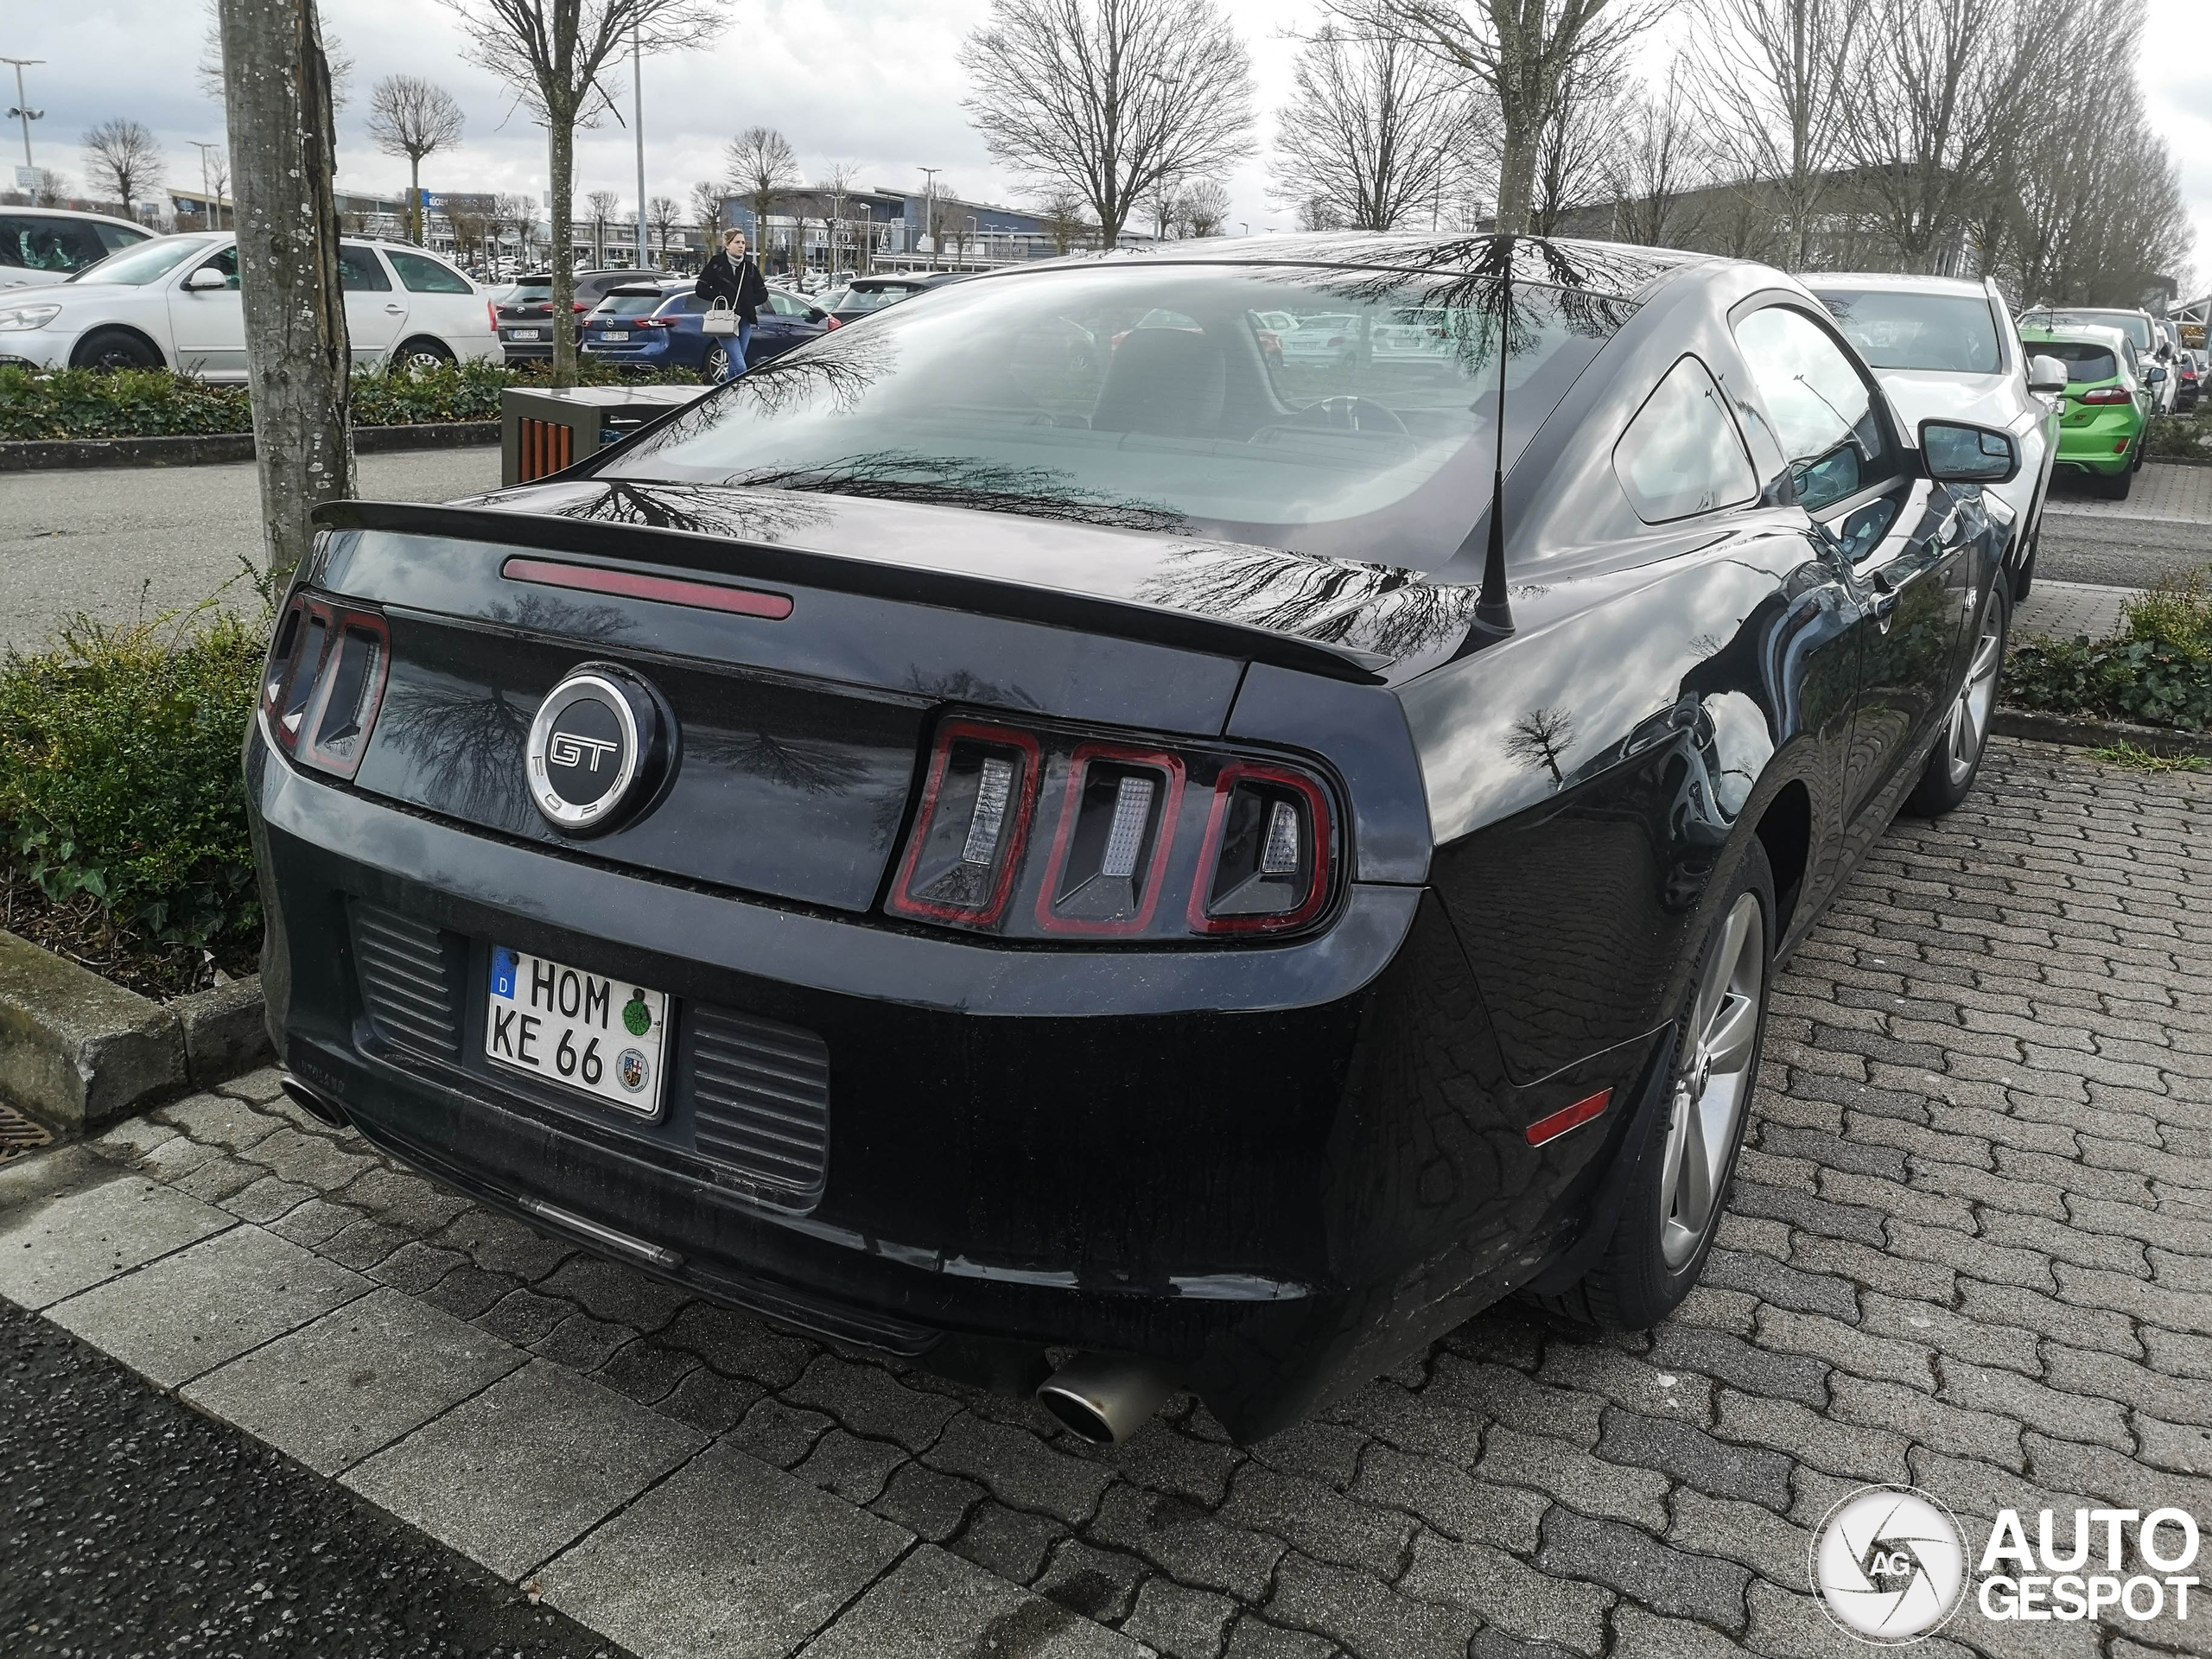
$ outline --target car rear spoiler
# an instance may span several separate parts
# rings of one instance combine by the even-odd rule
[[[1193,613],[976,575],[671,529],[571,519],[563,516],[432,505],[347,500],[325,503],[312,516],[321,529],[391,532],[671,565],[751,581],[780,582],[1003,617],[1277,666],[1357,684],[1382,684],[1391,657]]]

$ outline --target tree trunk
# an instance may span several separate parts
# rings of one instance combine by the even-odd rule
[[[575,287],[572,215],[569,198],[573,173],[574,121],[556,116],[551,123],[550,175],[551,200],[550,211],[554,352],[550,384],[556,387],[570,387],[577,384],[578,353],[574,299]]]
[[[309,514],[317,505],[355,493],[349,408],[349,341],[338,261],[340,227],[335,202],[333,107],[328,68],[319,42],[315,0],[219,0],[241,290],[265,544],[270,572],[286,581],[313,544]]]
[[[1535,163],[1536,136],[1533,124],[1523,120],[1517,107],[1502,112],[1501,159],[1495,223],[1497,235],[1519,235],[1527,233]]]
[[[410,226],[411,241],[418,247],[423,245],[425,232],[425,216],[419,184],[419,155],[410,155]]]

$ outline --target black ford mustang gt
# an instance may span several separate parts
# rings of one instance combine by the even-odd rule
[[[1039,1395],[1081,1433],[1117,1437],[1187,1386],[1240,1438],[1262,1436],[1514,1291],[1616,1327],[1663,1319],[1699,1275],[1730,1183],[1774,969],[1897,809],[1945,810],[1974,779],[2007,629],[2004,509],[1981,491],[2018,464],[2004,435],[1933,423],[1907,432],[1817,300],[1768,268],[1607,245],[1356,235],[1229,242],[1014,270],[950,286],[806,346],[555,479],[448,506],[340,504],[287,602],[245,761],[267,906],[270,1019],[297,1096],[454,1186],[718,1298],[940,1371]]]

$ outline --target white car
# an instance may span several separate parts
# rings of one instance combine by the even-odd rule
[[[245,338],[234,236],[225,232],[156,238],[118,253],[56,286],[0,294],[0,365],[113,369],[166,367],[213,381],[242,381],[246,374]],[[431,364],[501,357],[486,297],[470,279],[448,263],[418,248],[348,238],[340,244],[339,262],[353,360],[356,368],[385,363]]]
[[[127,220],[99,213],[28,207],[0,207],[0,289],[56,284],[112,254],[150,239],[153,233]]]
[[[1983,487],[2012,512],[2013,528],[2005,563],[2016,601],[2026,596],[2031,581],[2042,516],[2056,450],[2066,372],[2063,363],[2028,357],[2003,296],[1993,282],[1903,275],[1820,272],[1802,278],[1873,369],[1910,435],[1927,419],[1957,421],[2007,430],[2020,446],[2021,467],[2011,482]]]

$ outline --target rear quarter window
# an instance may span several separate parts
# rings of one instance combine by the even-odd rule
[[[404,286],[411,292],[442,294],[472,294],[474,290],[466,277],[441,262],[421,254],[388,249],[387,254]]]
[[[1757,499],[1758,480],[1741,437],[1716,383],[1702,362],[1687,355],[1675,364],[1631,421],[1616,446],[1612,458],[1616,474],[1640,519],[1655,524]]]

